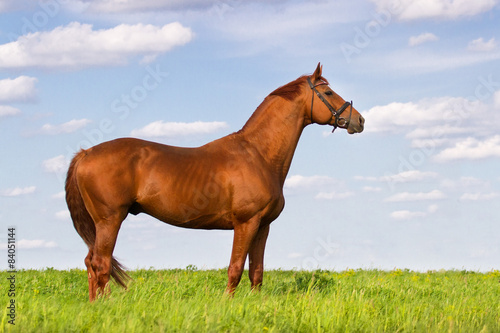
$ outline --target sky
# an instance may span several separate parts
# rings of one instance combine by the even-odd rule
[[[307,1],[297,0],[169,0],[128,1],[124,0],[1,0],[0,5],[0,167],[0,246],[7,250],[7,228],[16,228],[17,268],[83,268],[87,248],[74,229],[64,198],[64,178],[74,152],[118,137],[135,137],[176,146],[195,147],[239,130],[268,93],[304,74],[312,73],[319,61],[332,89],[355,106],[366,119],[365,132],[353,135],[315,124],[305,127],[284,186],[286,204],[281,216],[272,223],[264,261],[266,269],[408,269],[421,271],[447,269],[487,271],[500,269],[500,39],[500,1],[400,0]],[[192,264],[201,269],[228,267],[232,241],[232,231],[205,231],[176,228],[143,214],[128,217],[122,225],[114,254],[127,268],[183,268]],[[6,258],[0,268],[7,269]]]

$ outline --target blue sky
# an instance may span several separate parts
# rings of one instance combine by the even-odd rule
[[[132,136],[178,146],[197,146],[240,129],[258,105],[273,89],[313,71],[319,61],[333,89],[356,106],[366,119],[365,132],[356,135],[315,125],[305,128],[285,184],[286,209],[272,225],[266,249],[266,268],[329,269],[363,268],[456,269],[486,270],[499,269],[500,247],[500,171],[500,9],[498,0],[458,1],[437,0],[273,1],[189,1],[47,0],[5,0],[0,3],[0,119],[1,152],[0,213],[2,246],[6,244],[8,226],[16,227],[19,268],[82,268],[87,249],[73,227],[64,199],[64,179],[69,161],[76,150],[119,137]],[[197,231],[172,227],[145,215],[131,216],[123,223],[114,254],[129,268],[148,267],[165,268],[195,265],[201,268],[227,267],[232,243],[232,231]]]

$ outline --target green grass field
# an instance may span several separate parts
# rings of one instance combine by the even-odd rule
[[[261,293],[250,293],[248,279],[245,275],[233,299],[225,297],[223,293],[227,279],[225,270],[197,270],[193,266],[182,270],[138,270],[129,272],[133,279],[127,292],[113,284],[111,296],[88,304],[86,271],[80,270],[60,271],[51,269],[18,271],[16,275],[16,314],[15,325],[9,324],[7,305],[11,301],[7,294],[9,274],[5,271],[0,272],[2,293],[0,298],[3,306],[0,330],[4,332],[500,332],[500,272],[481,273],[462,271],[445,271],[422,273],[407,271],[349,270],[342,272],[318,271],[266,271]]]

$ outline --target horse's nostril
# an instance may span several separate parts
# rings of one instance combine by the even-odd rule
[[[365,121],[365,120],[361,115],[359,118],[359,122],[361,126],[363,126]]]

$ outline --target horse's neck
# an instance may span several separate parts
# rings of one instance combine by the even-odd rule
[[[304,104],[299,101],[289,101],[280,97],[270,96],[260,105],[239,133],[251,144],[268,163],[271,169],[279,175],[282,186],[287,174],[299,139],[304,127],[304,119],[303,112]]]

